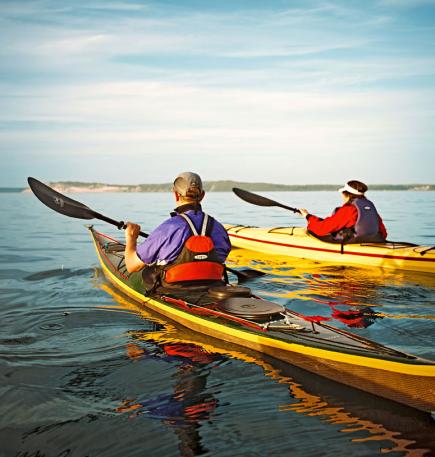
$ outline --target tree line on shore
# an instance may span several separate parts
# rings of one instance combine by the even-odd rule
[[[247,190],[260,192],[273,191],[335,191],[342,185],[338,184],[281,184],[250,182],[242,182],[227,180],[221,180],[217,181],[204,181],[204,188],[206,192],[230,192],[233,187],[239,187]],[[172,187],[172,183],[130,185],[126,184],[120,185],[94,182],[90,183],[74,181],[48,182],[49,186],[60,192],[165,192],[170,191]],[[388,191],[431,191],[435,190],[435,184],[370,184],[369,189],[373,191],[379,190]],[[25,188],[0,188],[2,192],[17,192],[29,190]]]

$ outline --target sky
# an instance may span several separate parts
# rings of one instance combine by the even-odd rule
[[[191,170],[200,173],[204,180],[231,180],[293,184],[341,183],[354,178],[370,183],[435,183],[435,0],[292,0],[161,0],[155,1],[91,0],[0,0],[0,187],[25,186],[28,175],[47,182],[68,180],[125,184],[170,182],[181,171]]]

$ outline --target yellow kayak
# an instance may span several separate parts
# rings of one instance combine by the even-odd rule
[[[427,246],[401,242],[369,243],[340,245],[322,241],[307,233],[306,229],[301,227],[255,227],[240,225],[233,225],[225,224],[233,247],[246,249],[272,255],[286,256],[323,262],[384,268],[398,270],[406,270],[430,273],[435,273],[435,246]]]
[[[127,274],[124,262],[124,245],[90,227],[90,231],[104,275],[117,289],[148,309],[157,313],[161,316],[198,333],[262,353],[277,359],[353,387],[426,411],[433,411],[435,407],[435,362],[395,350],[341,329],[322,323],[317,316],[304,316],[254,295],[236,296],[243,288],[228,286],[219,291],[210,289],[199,292],[188,288],[163,294],[144,295],[141,272]]]

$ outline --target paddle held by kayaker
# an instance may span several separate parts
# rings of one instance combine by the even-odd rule
[[[167,287],[179,287],[183,285],[223,283],[224,273],[224,263],[231,249],[229,238],[225,228],[215,219],[203,212],[201,204],[205,194],[200,176],[192,172],[184,172],[177,176],[173,185],[173,190],[176,203],[176,207],[170,218],[166,220],[153,231],[145,241],[137,245],[140,226],[131,222],[126,223],[125,237],[126,241],[125,256],[126,269],[131,273],[144,270],[142,276],[146,285],[151,291],[160,286]]]
[[[300,214],[308,220],[307,229],[309,233],[325,241],[336,243],[342,243],[385,242],[387,237],[387,232],[382,220],[378,213],[374,204],[364,196],[368,189],[368,186],[362,182],[355,180],[350,180],[338,191],[342,193],[344,203],[342,206],[335,209],[332,215],[324,219],[318,217],[309,213],[306,209],[299,209]]]

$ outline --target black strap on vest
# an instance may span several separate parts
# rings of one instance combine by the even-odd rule
[[[206,232],[206,236],[210,237],[211,239],[211,236],[215,221],[215,219],[210,216],[209,217],[207,223]]]

